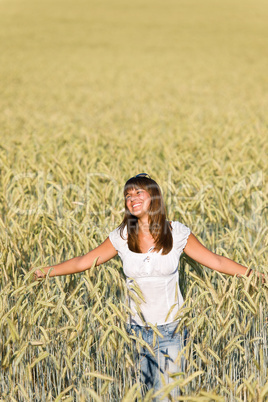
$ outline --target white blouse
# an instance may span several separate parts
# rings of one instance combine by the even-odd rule
[[[138,309],[134,300],[130,296],[129,303],[131,311],[131,324],[145,325],[148,323],[160,325],[169,323],[173,321],[176,314],[183,303],[183,298],[179,286],[178,266],[180,257],[186,244],[191,231],[188,227],[177,221],[171,221],[172,228],[173,244],[172,250],[167,255],[162,255],[161,249],[159,252],[153,252],[153,247],[149,249],[147,253],[137,253],[133,252],[128,248],[127,237],[127,227],[124,228],[123,235],[124,239],[120,235],[120,230],[117,228],[109,234],[109,238],[114,247],[117,251],[123,263],[123,270],[126,276],[127,285],[131,292],[137,295],[132,288],[137,285],[140,289],[145,300],[141,302]],[[141,318],[137,312],[140,308],[144,321]]]

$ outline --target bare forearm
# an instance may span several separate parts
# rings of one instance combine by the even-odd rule
[[[248,268],[226,257],[222,256],[220,256],[220,262],[219,267],[217,270],[220,272],[225,273],[225,274],[234,276],[235,275],[246,275],[248,271]]]
[[[223,256],[220,256],[220,263],[218,271],[229,275],[238,275],[236,276],[244,275],[249,277],[253,272],[253,271],[254,270],[248,268],[229,259]],[[265,275],[257,271],[254,271],[254,272],[257,276],[262,278],[262,282],[265,283]]]
[[[49,277],[67,275],[79,272],[81,272],[79,265],[81,258],[82,257],[78,256],[69,260],[52,266],[46,267],[43,268],[36,271],[36,275],[39,277],[43,277],[45,276],[49,273]]]
[[[85,254],[86,255],[76,257],[69,260],[53,266],[49,267],[42,268],[35,271],[35,276],[40,278],[44,277],[49,273],[49,277],[67,275],[75,273],[79,273],[91,268],[94,264],[99,265],[109,260],[114,257],[117,253],[108,237],[101,245]]]
[[[239,276],[244,275],[250,276],[252,274],[252,270],[228,258],[214,253],[209,250],[199,242],[197,238],[191,233],[189,236],[184,252],[191,258],[203,265],[209,268],[225,274],[234,276],[235,275]],[[265,282],[265,275],[261,273],[254,271],[257,276],[262,278],[262,281]]]

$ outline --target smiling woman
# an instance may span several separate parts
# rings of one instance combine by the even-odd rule
[[[107,239],[98,247],[83,256],[75,258],[52,267],[48,267],[35,271],[36,277],[52,276],[65,275],[84,271],[90,268],[96,258],[99,265],[109,260],[118,254],[123,262],[123,268],[130,293],[129,307],[131,312],[128,327],[129,332],[135,334],[149,344],[153,353],[152,355],[145,346],[137,355],[137,368],[140,374],[140,379],[145,391],[152,388],[156,391],[162,387],[164,378],[165,383],[173,382],[169,374],[184,371],[186,361],[183,357],[177,362],[178,353],[183,349],[185,341],[185,334],[176,332],[178,312],[184,302],[179,287],[178,268],[180,257],[183,252],[198,262],[210,268],[229,275],[245,275],[250,273],[247,268],[227,258],[216,254],[210,251],[199,242],[188,227],[177,221],[167,221],[165,207],[160,188],[157,183],[146,174],[140,174],[129,179],[124,186],[125,208],[125,215],[119,227],[112,231]],[[134,301],[133,281],[139,288],[143,296],[138,306]],[[171,394],[176,397],[178,391],[175,387]],[[157,329],[157,336],[153,327]]]
[[[127,181],[124,188],[125,204],[125,215],[120,226],[120,231],[121,237],[125,226],[127,226],[128,240],[128,245],[131,251],[136,252],[140,252],[147,251],[150,247],[154,246],[154,250],[158,251],[162,250],[163,255],[168,253],[172,247],[172,238],[170,225],[166,218],[166,214],[164,202],[160,188],[156,182],[149,177],[138,175]]]
[[[133,190],[128,190],[126,197],[126,203],[128,208],[132,215],[141,217],[142,214],[144,214],[148,213],[150,205],[150,195],[146,190],[140,189],[131,189]]]

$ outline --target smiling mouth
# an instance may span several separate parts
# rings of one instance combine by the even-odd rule
[[[136,203],[138,204],[134,204],[132,207],[133,209],[137,207],[141,206],[141,203]]]

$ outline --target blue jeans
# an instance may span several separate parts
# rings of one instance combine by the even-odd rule
[[[155,392],[162,388],[162,385],[170,383],[174,380],[168,375],[170,374],[184,372],[185,370],[185,358],[182,356],[179,360],[175,362],[179,351],[181,351],[186,342],[186,329],[183,334],[181,333],[175,333],[176,328],[178,323],[176,322],[157,326],[157,328],[163,337],[155,335],[156,340],[153,344],[154,332],[151,328],[137,325],[129,325],[128,330],[129,334],[133,334],[138,337],[141,336],[144,341],[153,349],[154,356],[150,353],[146,347],[140,347],[140,351],[137,355],[136,365],[140,373],[140,380],[142,384],[144,393],[153,388]],[[170,394],[174,397],[179,395],[178,389],[174,388]],[[164,384],[162,381],[162,375],[164,378]]]

